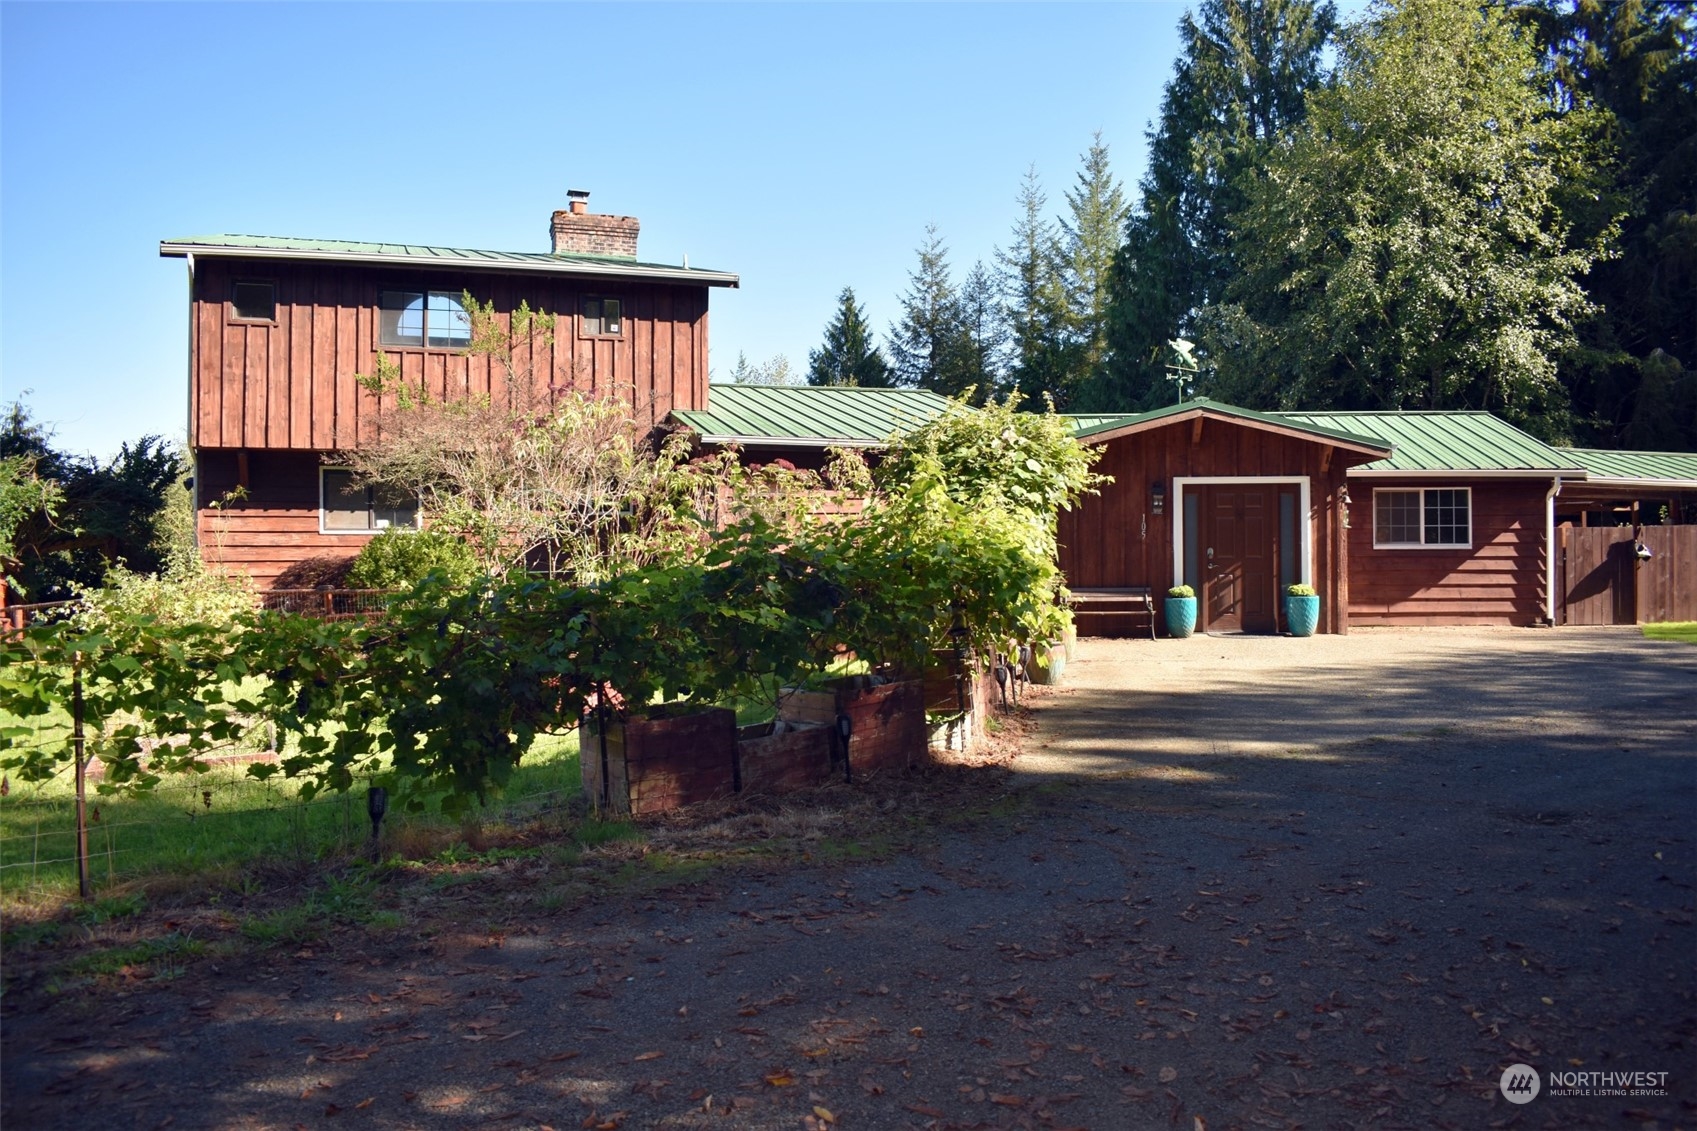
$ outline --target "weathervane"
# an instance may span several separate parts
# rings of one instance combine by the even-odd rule
[[[1187,394],[1194,394],[1194,380],[1199,371],[1199,365],[1194,353],[1195,344],[1187,340],[1181,338],[1168,341],[1168,345],[1172,352],[1172,359],[1166,364],[1167,379],[1174,382],[1177,387],[1177,402],[1183,403]]]

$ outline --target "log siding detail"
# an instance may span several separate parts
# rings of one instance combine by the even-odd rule
[[[1523,480],[1407,479],[1373,476],[1352,481],[1357,517],[1348,533],[1353,569],[1350,612],[1352,623],[1363,625],[1533,625],[1544,616],[1547,581],[1544,518],[1549,478]],[[1471,487],[1472,546],[1468,547],[1374,547],[1373,491],[1435,488]]]
[[[468,271],[427,271],[328,264],[209,258],[196,260],[191,308],[190,441],[196,449],[330,451],[372,441],[377,414],[394,409],[393,398],[378,398],[357,386],[355,375],[376,371],[379,290],[468,291],[505,314],[524,301],[560,315],[552,346],[536,361],[543,395],[569,389],[625,400],[643,424],[658,425],[672,409],[705,408],[707,391],[707,287]],[[499,399],[509,394],[497,364],[447,349],[381,347],[400,366],[403,381],[442,399],[484,394]],[[576,331],[583,296],[619,298],[625,329],[620,337],[582,338]],[[230,306],[236,280],[276,283],[276,316],[272,322],[236,319]]]

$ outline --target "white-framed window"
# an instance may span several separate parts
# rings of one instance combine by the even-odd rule
[[[583,299],[581,318],[581,337],[621,337],[623,329],[621,300],[613,298],[590,297]]]
[[[1471,548],[1471,488],[1409,488],[1375,489],[1374,494],[1374,548]]]
[[[379,292],[379,341],[380,345],[440,349],[465,349],[471,344],[471,323],[459,292],[384,290]]]
[[[320,529],[322,533],[371,533],[390,528],[419,529],[419,507],[416,499],[397,489],[358,482],[352,472],[344,469],[324,468],[321,473]]]

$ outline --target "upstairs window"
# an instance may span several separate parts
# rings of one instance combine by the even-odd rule
[[[321,473],[321,531],[329,533],[370,533],[394,527],[417,529],[419,510],[417,499],[392,487],[362,483],[356,480],[351,471],[324,468]]]
[[[380,293],[380,345],[440,349],[465,349],[471,344],[471,323],[459,293],[438,291],[422,292],[385,290]]]
[[[622,300],[610,298],[585,298],[582,307],[582,335],[592,337],[622,337]]]
[[[1375,490],[1374,495],[1374,548],[1471,548],[1471,488],[1429,488],[1425,489]]]
[[[267,281],[238,281],[233,284],[231,304],[231,317],[235,320],[273,322],[276,318],[275,283]]]

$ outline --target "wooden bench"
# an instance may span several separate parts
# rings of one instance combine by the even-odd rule
[[[1079,588],[1071,590],[1071,605],[1076,616],[1126,616],[1145,619],[1152,640],[1155,639],[1156,608],[1151,588],[1146,586],[1119,588]],[[1133,630],[1139,626],[1134,618]]]

